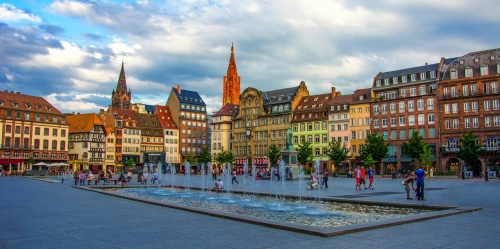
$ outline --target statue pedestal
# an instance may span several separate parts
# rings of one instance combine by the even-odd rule
[[[280,151],[281,157],[281,161],[282,159],[285,163],[285,166],[290,166],[293,170],[293,179],[297,179],[299,175],[299,166],[297,160],[297,156],[298,152],[294,150],[283,150],[285,151]]]

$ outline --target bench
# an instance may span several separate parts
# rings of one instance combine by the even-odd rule
[[[112,179],[107,179],[108,182],[114,182],[115,185],[117,185],[118,179],[116,179],[110,178]]]

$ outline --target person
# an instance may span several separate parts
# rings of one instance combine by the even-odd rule
[[[80,171],[76,170],[75,171],[73,174],[73,175],[75,182],[75,187],[78,183],[79,179],[79,172]]]
[[[212,179],[214,180],[218,179],[215,177],[217,176],[217,172],[215,168],[213,168],[212,171]]]
[[[404,180],[403,180],[402,184],[405,188],[407,195],[407,199],[412,200],[412,198],[410,196],[410,191],[412,188],[415,192],[414,184],[415,178],[414,176],[409,176],[409,177]],[[410,186],[411,184],[411,188],[410,190]]]
[[[234,169],[232,172],[232,183],[233,185],[235,181],[239,186],[239,183],[236,179],[236,172]]]
[[[123,174],[124,173],[120,173],[120,175],[118,179],[118,181],[122,186],[126,186],[126,184],[127,180]]]
[[[80,185],[85,185],[85,181],[86,177],[85,173],[82,171],[81,172],[79,175]]]
[[[155,170],[154,174],[153,172],[152,183],[155,184],[155,181],[158,180],[159,180],[159,174],[157,170]]]
[[[289,170],[289,180],[292,181],[293,179],[293,167],[290,167]]]
[[[148,175],[147,171],[142,174],[142,179],[141,184],[147,184],[148,176]]]
[[[132,172],[130,168],[127,173],[127,181],[130,182],[132,178]]]
[[[417,200],[425,200],[424,197],[424,180],[427,173],[423,168],[423,166],[420,166],[420,168],[412,173],[411,174],[412,176],[416,176],[417,188]]]
[[[285,180],[289,180],[289,167],[288,165],[285,169]]]
[[[356,190],[361,190],[360,187],[360,183],[361,173],[360,166],[357,166],[354,171],[353,173],[355,177],[356,183]]]
[[[217,180],[219,181],[215,182],[215,191],[218,192],[218,190],[222,190],[223,188],[223,181],[222,183],[221,179],[219,179]]]
[[[430,173],[430,180],[434,179],[433,178],[433,173],[434,171],[432,167],[431,166]]]
[[[351,169],[349,168],[347,172],[347,177],[350,178],[351,178]]]
[[[361,167],[361,172],[360,185],[363,184],[364,186],[365,191],[367,189],[366,184],[366,173],[364,167]]]
[[[87,178],[87,181],[90,186],[91,181],[95,180],[94,179],[94,177],[93,173],[89,171]]]
[[[368,189],[370,189],[374,190],[373,186],[372,183],[373,185],[374,175],[375,173],[372,167],[370,166],[368,171],[367,174],[368,172],[369,184]]]
[[[323,180],[325,187],[325,189],[328,189],[328,172],[329,171],[325,170],[323,176]]]

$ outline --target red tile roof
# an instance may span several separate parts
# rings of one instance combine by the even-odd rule
[[[213,117],[224,116],[232,116],[236,114],[235,110],[238,109],[239,105],[231,104],[229,103],[224,106],[218,111],[214,114],[213,113]]]
[[[70,125],[69,130],[70,133],[84,133],[89,132],[93,129],[95,125],[99,125],[104,126],[104,124],[97,114],[91,113],[89,114],[79,114],[67,115],[66,118],[68,124]]]
[[[158,119],[160,123],[164,129],[178,129],[178,128],[171,114],[169,107],[167,106],[156,105],[156,110],[158,117]]]
[[[9,92],[6,90],[0,92],[0,107],[11,109],[24,110],[34,112],[44,113],[57,114],[61,115],[62,113],[50,103],[42,97],[34,96],[23,94],[19,92]]]
[[[118,115],[122,120],[123,122],[123,127],[130,128],[130,127],[139,128],[140,126],[138,122],[138,120],[137,113],[133,111],[116,108],[112,108],[111,110],[112,114]],[[135,122],[135,126],[133,125]],[[128,126],[127,124],[128,122]]]
[[[324,94],[315,95],[307,96],[303,96],[297,104],[297,105],[294,111],[311,110],[326,108],[327,110],[327,107],[328,103],[332,100],[331,93],[328,93]]]
[[[351,103],[354,95],[352,94],[348,94],[350,95],[345,95],[337,96],[331,99],[331,101],[327,104],[332,105],[338,104],[343,103],[341,104],[347,103]]]

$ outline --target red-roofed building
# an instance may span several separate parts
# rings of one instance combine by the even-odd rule
[[[211,143],[212,141],[211,151],[213,159],[220,153],[222,152],[222,148],[231,151],[232,149],[231,135],[232,133],[232,118],[237,115],[237,110],[240,106],[233,104],[227,104],[218,111],[212,115],[212,123],[210,124],[212,127],[212,136]]]
[[[164,106],[156,105],[155,111],[158,117],[159,122],[163,129],[164,141],[165,141],[164,145],[164,149],[166,153],[166,162],[171,163],[180,163],[179,146],[179,129],[172,117],[170,110],[168,106]]]
[[[141,154],[140,150],[141,140],[141,131],[140,127],[138,123],[137,113],[133,111],[110,107],[108,109],[107,113],[111,113],[115,117],[116,141],[116,151],[115,155],[117,162],[117,166],[121,166],[118,164],[124,164],[130,159],[134,160],[135,164],[141,163]]]
[[[55,107],[42,97],[27,95],[15,92],[2,91],[0,95],[0,164],[3,169],[7,171],[20,171],[30,167],[27,160],[32,157],[36,163],[40,162],[51,163],[66,163],[68,151],[67,145],[68,139],[68,126],[65,116]],[[42,169],[38,167],[34,167],[35,170]]]
[[[353,94],[348,95],[338,96],[334,97],[329,103],[329,124],[330,128],[329,132],[330,140],[336,139],[340,141],[344,144],[344,142],[349,149],[351,147],[350,142],[350,120],[349,115],[350,105],[353,100]],[[336,165],[337,172],[342,173],[347,172],[350,166],[348,162]]]

